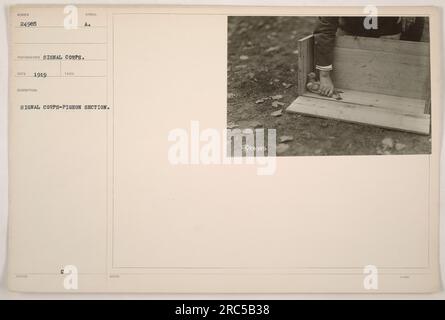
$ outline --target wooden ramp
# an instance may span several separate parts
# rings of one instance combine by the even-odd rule
[[[340,88],[342,100],[320,96],[306,90],[307,74],[315,69],[314,62],[314,44],[313,36],[308,36],[298,41],[299,62],[298,83],[298,92],[299,96],[286,110],[291,112],[325,118],[335,119],[424,134],[430,134],[429,63],[429,43],[423,43],[383,39],[342,36],[337,37],[336,46],[334,53],[334,65],[333,78],[335,86]]]

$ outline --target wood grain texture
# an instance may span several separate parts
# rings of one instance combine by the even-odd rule
[[[357,91],[340,88],[342,100],[338,100],[338,102],[354,104],[386,109],[403,114],[424,114],[425,100],[419,99],[400,97],[375,93]],[[332,98],[321,96],[317,94],[309,92],[306,92],[303,96],[320,99],[324,99],[330,101],[337,101]]]
[[[310,97],[300,96],[286,109],[287,112],[304,114],[319,117],[337,119],[350,122],[361,123],[387,128],[400,130],[424,134],[429,134],[430,126],[430,116],[424,114],[416,115],[404,114],[381,108],[372,107],[356,104],[340,102],[335,100],[330,100],[314,98]]]
[[[333,76],[336,87],[360,91],[420,99],[425,99],[427,93],[425,89],[425,84],[428,80],[429,76],[429,56],[422,56],[396,53],[381,51],[377,51],[336,47],[334,53],[334,67]]]
[[[429,57],[430,52],[430,48],[429,43],[425,42],[401,41],[399,40],[380,38],[356,37],[352,36],[336,36],[336,47],[341,48],[357,49],[382,52],[387,52],[399,54],[404,54],[422,56]]]
[[[424,112],[426,114],[431,114],[431,95],[429,90],[428,93],[426,100],[425,99]]]
[[[297,85],[297,89],[298,95],[303,95],[306,91],[306,86],[307,76],[310,72],[314,71],[314,43],[313,35],[308,36],[297,41],[298,59],[298,64]]]
[[[427,94],[425,100],[424,113],[426,114],[430,114],[431,116],[431,80],[430,76],[431,76],[430,74],[427,81],[425,84],[425,88],[424,88]]]

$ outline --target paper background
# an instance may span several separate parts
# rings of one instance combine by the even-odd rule
[[[303,3],[296,2],[292,2],[292,4],[298,5]],[[3,231],[5,224],[1,224],[3,225],[0,225],[2,228]],[[1,59],[2,63],[4,62],[2,61],[6,61],[5,59]],[[2,49],[7,49],[3,47],[3,45],[2,44]],[[2,192],[2,197],[5,193]],[[2,95],[2,98],[6,96],[4,95]],[[3,102],[2,104],[2,108],[4,106]],[[4,215],[2,215],[3,220],[4,219]],[[278,3],[274,3],[275,6]],[[422,3],[422,5],[425,5],[425,3]],[[437,294],[437,296],[440,296],[440,294]],[[3,116],[2,119],[3,120],[4,120]],[[312,5],[314,4],[312,3],[311,3]],[[377,3],[376,3],[377,5],[379,4]],[[396,3],[395,3],[393,4],[398,4]],[[4,211],[3,211],[1,212],[6,212]],[[330,296],[328,297],[333,297],[331,296]],[[2,88],[4,87],[3,85]],[[354,4],[356,4],[355,2]],[[2,128],[4,128],[3,126]],[[386,3],[387,5],[387,2]],[[3,74],[2,75],[3,77]]]

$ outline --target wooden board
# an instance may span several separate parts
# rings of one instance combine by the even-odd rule
[[[429,47],[430,49],[429,43],[425,42],[401,41],[392,39],[378,38],[359,37],[351,36],[336,36],[336,47],[341,48],[359,49],[364,50],[384,52],[388,52],[400,54],[414,55],[419,56],[429,57],[430,53]]]
[[[429,134],[430,128],[430,116],[425,114],[404,114],[384,108],[373,107],[364,105],[317,98],[304,96],[299,96],[286,110],[287,112],[304,114],[318,117],[336,119],[351,122],[368,124],[386,128],[395,129],[424,134]]]
[[[431,114],[431,98],[430,91],[428,91],[428,93],[425,103],[424,113],[427,114]]]
[[[388,95],[343,89],[337,89],[342,92],[340,94],[342,98],[339,102],[355,104],[391,110],[403,114],[423,114],[425,107],[425,100],[419,99],[407,98]],[[309,92],[302,94],[307,97],[322,99],[333,101],[333,98],[321,96],[317,94]]]
[[[345,48],[336,47],[334,50],[334,69],[333,74],[334,82],[337,87],[360,91],[371,92],[410,98],[425,99],[426,95],[425,85],[429,78],[429,56],[423,56],[381,51],[379,51]]]
[[[315,69],[314,64],[314,39],[312,34],[308,36],[297,41],[298,58],[298,62],[297,87],[298,95],[302,95],[306,91],[306,87],[307,75]]]

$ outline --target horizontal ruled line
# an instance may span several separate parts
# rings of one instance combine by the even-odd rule
[[[79,76],[81,75],[75,76],[51,76],[41,77],[29,76],[25,76],[15,75],[16,78],[34,78],[38,79],[51,78],[78,78],[89,77],[93,78],[102,77],[107,77],[106,75],[90,76]]]
[[[63,43],[51,42],[41,43],[43,42],[37,43],[39,42],[16,42],[13,44],[20,45],[27,45],[31,44],[42,45],[49,45],[47,44],[54,45],[65,45],[65,44],[69,45],[82,44],[80,45],[97,44],[104,45],[108,43],[106,42],[88,42],[84,43],[78,42]]]
[[[65,28],[64,26],[34,26],[30,27],[22,26],[15,26],[15,28],[20,29],[31,29],[48,28]],[[107,26],[79,26],[76,28],[69,29],[70,30],[82,29],[97,28],[107,28]],[[68,31],[68,28],[65,29],[67,29]]]
[[[17,62],[30,61],[39,62],[39,61],[46,62],[60,62],[58,61],[65,62],[71,62],[93,61],[108,61],[105,59],[84,59],[78,60],[74,59],[70,60],[64,59],[54,59],[50,60],[46,59],[42,59],[24,58],[19,58],[12,61]]]

